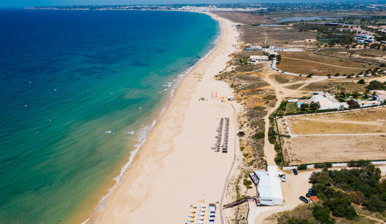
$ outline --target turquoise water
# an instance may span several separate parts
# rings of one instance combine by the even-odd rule
[[[82,203],[89,198],[101,198],[99,189],[114,184],[112,177],[119,175],[120,168],[129,161],[130,153],[138,148],[154,120],[158,116],[182,74],[201,58],[212,48],[219,29],[217,23],[208,16],[203,14],[176,12],[102,11],[55,11],[1,10],[0,15],[0,85],[1,92],[0,105],[0,223],[62,223],[72,216]],[[83,204],[81,209],[85,211],[93,208],[95,204]]]

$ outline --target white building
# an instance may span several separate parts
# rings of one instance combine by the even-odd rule
[[[354,38],[356,42],[362,44],[371,43],[375,42],[374,36],[372,35],[358,35]]]
[[[269,60],[268,56],[262,55],[253,55],[255,56],[250,56],[249,61],[249,63],[254,64],[260,63],[263,62],[268,62]]]
[[[246,46],[245,50],[250,51],[258,51],[262,50],[262,46],[258,45],[246,45]]]
[[[316,103],[319,103],[320,107],[319,109],[321,110],[336,109],[349,108],[349,106],[348,104],[344,102],[340,102],[336,100],[334,96],[329,94],[330,93],[316,92],[318,93],[313,93],[312,96],[311,100]]]
[[[257,192],[259,203],[262,205],[267,205],[271,206],[276,205],[282,205],[283,203],[283,196],[281,188],[281,180],[280,180],[278,171],[276,166],[268,166],[268,171],[259,170],[254,172],[257,177],[259,181],[257,188]]]
[[[374,92],[375,92],[375,96],[376,100],[381,101],[379,102],[384,103],[386,99],[386,91],[384,90],[372,90],[374,91],[370,91],[370,95],[371,94]]]
[[[362,107],[378,106],[382,104],[380,101],[375,100],[373,101],[358,101],[359,106]]]

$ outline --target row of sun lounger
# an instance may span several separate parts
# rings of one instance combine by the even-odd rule
[[[227,153],[228,149],[228,145],[229,131],[229,118],[225,118],[225,126],[224,135],[224,139],[222,147],[222,151],[223,153]]]
[[[205,210],[206,206],[204,205],[199,206],[198,208],[198,212],[196,212],[197,206],[195,205],[191,205],[190,208],[192,209],[189,213],[187,222],[185,222],[191,224],[189,223],[203,224],[205,214]],[[196,223],[195,221],[196,219]]]
[[[217,127],[217,132],[216,141],[214,149],[217,152],[221,151],[220,150],[221,141],[223,126],[224,120],[225,119],[221,118],[219,124],[218,129]]]
[[[202,204],[202,205],[198,207],[195,205],[191,205],[190,208],[191,209],[188,216],[188,220],[187,220],[186,224],[190,224],[194,223],[199,224],[203,224],[204,222],[204,220],[206,208],[205,204]],[[209,204],[209,219],[208,223],[210,224],[214,224],[215,220],[216,206],[216,204],[212,203],[213,204]],[[196,211],[197,209],[197,213]]]

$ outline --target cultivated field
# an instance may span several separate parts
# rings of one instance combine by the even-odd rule
[[[312,51],[306,51],[304,52],[280,52],[282,59],[280,63],[277,67],[282,70],[294,73],[306,75],[312,73],[315,75],[326,75],[330,74],[332,76],[338,73],[342,76],[344,74],[350,75],[351,74],[356,74],[354,75],[373,67],[367,64],[355,62],[353,61],[324,56],[314,54]]]
[[[280,134],[291,136],[291,138],[283,138],[283,152],[286,163],[292,165],[305,163],[334,162],[356,160],[362,159],[375,160],[386,159],[386,107],[381,107],[372,109],[356,110],[347,112],[298,116],[290,116],[286,118],[278,119]]]

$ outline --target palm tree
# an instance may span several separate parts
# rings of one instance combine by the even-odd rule
[[[370,89],[365,89],[364,94],[365,97],[367,98],[370,91],[368,90]]]
[[[356,90],[352,93],[353,97],[354,98],[358,98],[359,94],[360,95],[358,91]]]

